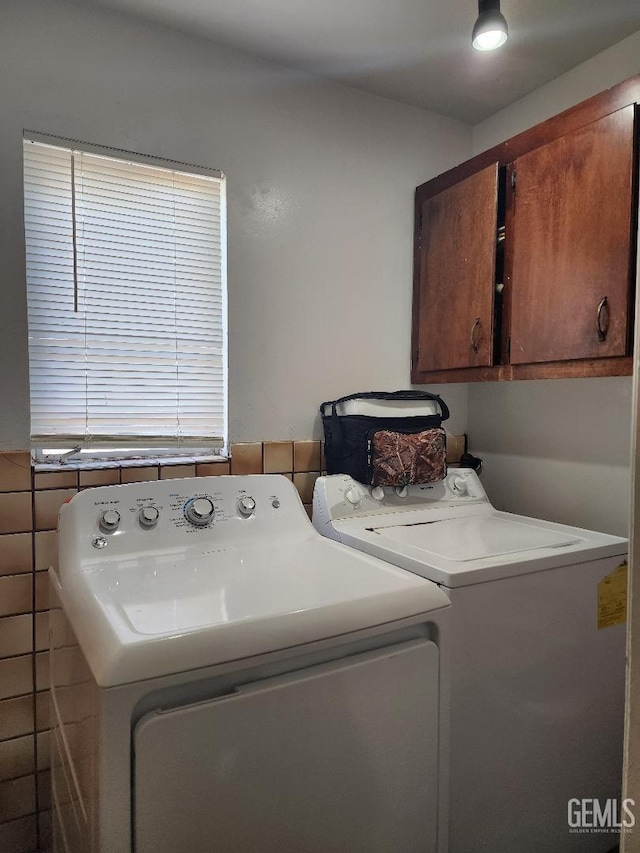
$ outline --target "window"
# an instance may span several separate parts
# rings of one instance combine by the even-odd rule
[[[116,156],[33,137],[24,140],[24,178],[32,443],[35,448],[50,448],[60,453],[77,448],[89,456],[110,449],[118,455],[191,455],[196,448],[215,454],[226,445],[227,401],[226,357],[225,182],[221,173],[190,171],[187,166],[128,155]]]

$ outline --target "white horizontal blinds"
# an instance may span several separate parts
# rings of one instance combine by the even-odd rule
[[[84,315],[74,312],[74,282],[73,213],[70,151],[51,147],[26,144],[24,154],[24,180],[30,371],[32,430],[41,435],[60,435],[75,430],[79,436],[83,434],[86,414],[85,395],[85,355],[84,350],[85,328]]]
[[[176,444],[222,446],[225,431],[224,194],[223,179],[204,176],[25,141],[25,214],[27,241],[32,422],[32,441],[50,446],[171,446]]]

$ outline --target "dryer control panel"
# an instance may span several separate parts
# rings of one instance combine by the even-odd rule
[[[294,484],[281,475],[247,475],[173,479],[85,489],[61,508],[59,520],[60,566],[92,567],[114,559],[132,559],[155,551],[190,548],[201,550],[222,546],[240,536],[248,544],[268,532],[284,536],[310,524]]]
[[[356,481],[348,475],[330,475],[318,478],[315,485],[313,502],[314,524],[318,513],[326,521],[359,516],[367,516],[429,508],[437,508],[489,502],[485,491],[477,475],[473,470],[465,468],[454,468],[449,470],[445,479],[436,483],[398,487],[380,486],[367,486]]]

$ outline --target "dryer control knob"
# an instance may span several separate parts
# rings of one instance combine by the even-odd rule
[[[109,532],[115,531],[119,526],[121,518],[119,512],[113,509],[103,511],[99,524],[100,528],[104,531]]]
[[[250,496],[244,496],[238,499],[238,509],[240,513],[243,517],[250,517],[254,512],[256,507],[256,503],[254,499]]]
[[[352,486],[346,491],[345,496],[346,501],[352,506],[356,507],[360,504],[362,499],[362,495],[360,491],[356,486]]]
[[[405,484],[405,486],[398,486],[394,487],[395,494],[402,499],[406,498],[408,494],[408,488]]]
[[[154,506],[145,506],[140,509],[138,516],[140,525],[146,529],[150,529],[156,526],[159,516],[159,510]]]
[[[467,481],[461,477],[457,477],[452,480],[452,487],[453,491],[463,496],[468,494],[469,489]]]
[[[214,512],[214,506],[211,500],[207,498],[194,498],[187,502],[185,506],[185,515],[188,521],[195,526],[207,526],[213,520]]]
[[[371,496],[377,501],[382,501],[384,498],[384,490],[382,486],[374,486],[371,490]]]

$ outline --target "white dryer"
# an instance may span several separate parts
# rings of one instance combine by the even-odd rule
[[[582,832],[568,824],[569,800],[597,799],[605,809],[607,800],[620,797],[622,759],[625,676],[625,589],[627,543],[625,539],[501,512],[492,507],[475,472],[453,468],[443,482],[426,486],[370,489],[341,474],[318,478],[314,492],[313,523],[325,535],[438,583],[451,600],[450,853],[598,853],[611,850],[617,842],[615,827]]]
[[[313,529],[292,483],[281,476],[260,476],[173,480],[96,488],[81,492],[60,510],[58,572],[51,571],[53,594],[51,621],[54,834],[56,853],[399,853],[445,852],[446,807],[441,763],[446,766],[447,691],[442,679],[440,643],[447,630],[448,598],[435,584],[323,538]]]

